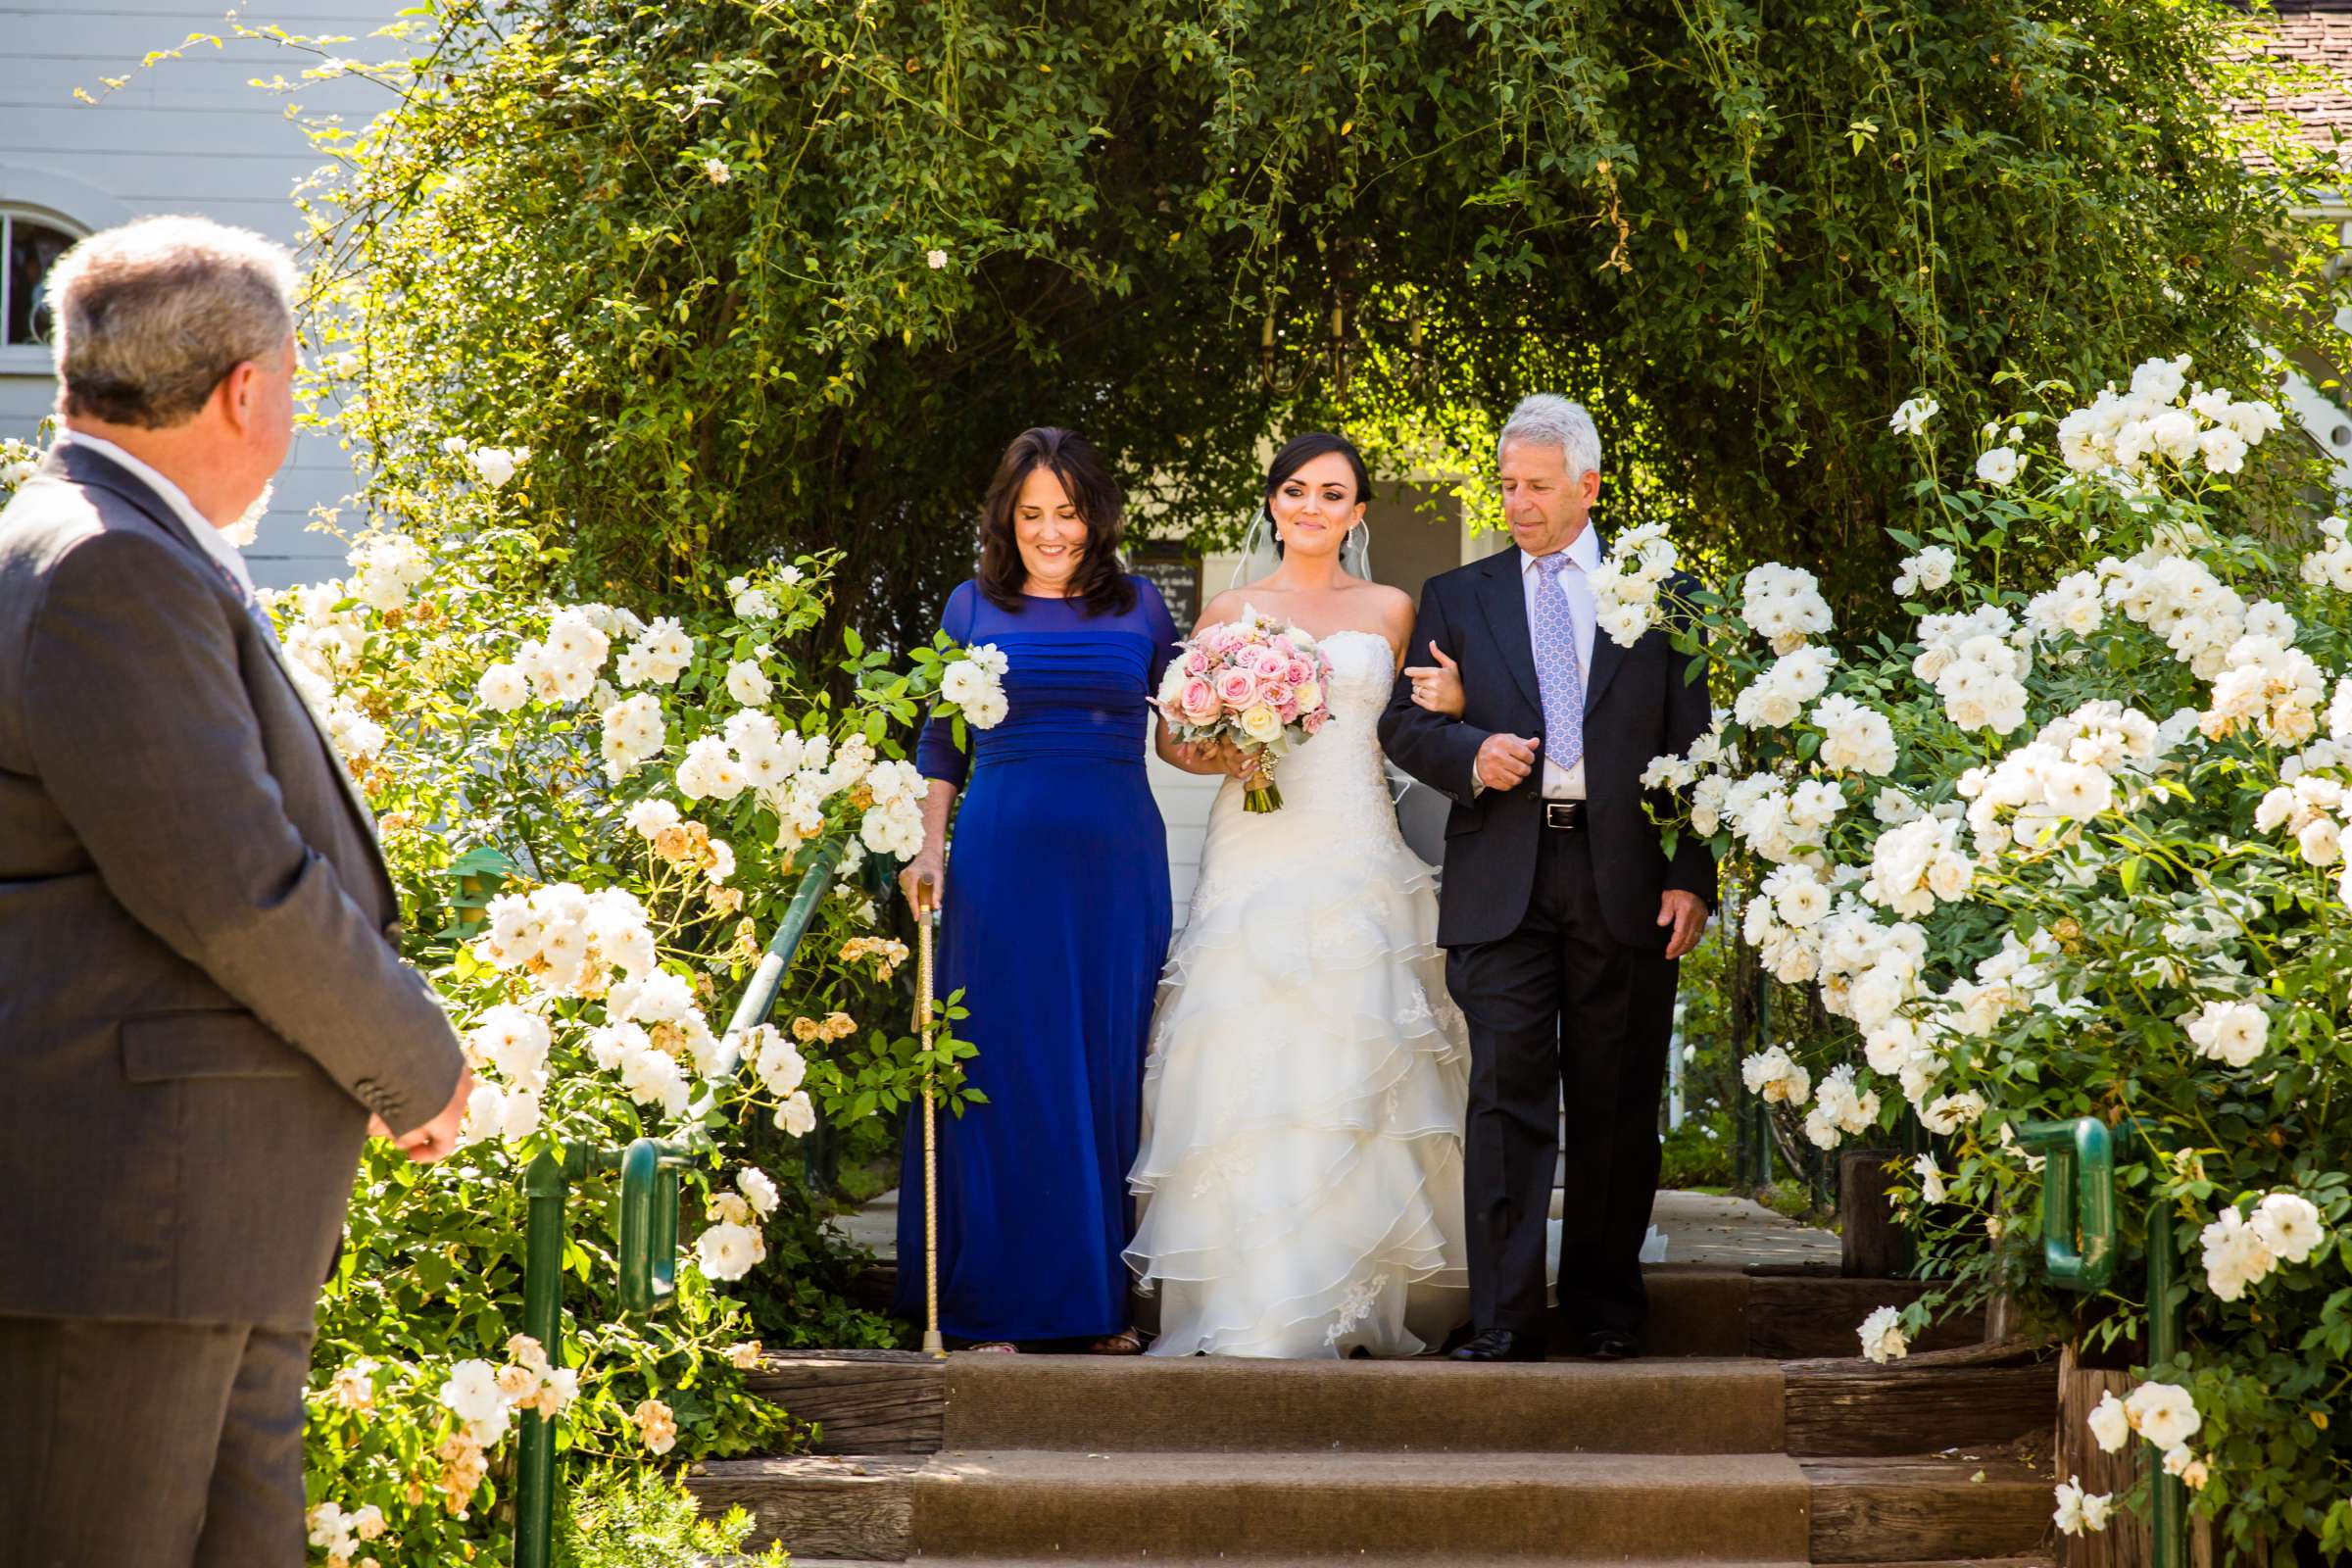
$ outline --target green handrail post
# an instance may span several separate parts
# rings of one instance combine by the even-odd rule
[[[569,1184],[564,1161],[544,1151],[529,1164],[523,1181],[527,1197],[524,1332],[541,1343],[553,1362],[560,1356],[561,1271],[563,1254],[564,1206]],[[555,1432],[536,1410],[523,1413],[519,1435],[515,1568],[548,1568],[552,1547]]]
[[[2180,1352],[2180,1311],[2173,1298],[2178,1267],[2171,1207],[2161,1197],[2152,1203],[2148,1219],[2148,1307],[2151,1361],[2159,1366],[2170,1363]],[[2152,1521],[2155,1568],[2178,1568],[2184,1559],[2186,1489],[2180,1478],[2165,1473],[2160,1456],[2152,1461]]]
[[[2086,1117],[2065,1122],[2029,1123],[2018,1131],[2021,1147],[2047,1155],[2042,1191],[2044,1266],[2049,1282],[2060,1288],[2088,1293],[2107,1288],[2118,1252],[2113,1134],[2102,1120]],[[2146,1251],[2150,1365],[2167,1365],[2180,1353],[2180,1312],[2174,1298],[2178,1268],[2171,1205],[2161,1196],[2152,1201],[2148,1216]],[[2150,1442],[2152,1568],[2180,1568],[2185,1556],[2185,1488],[2180,1478],[2165,1473],[2160,1449]],[[2144,1135],[2147,1128],[2135,1119],[2125,1126]]]
[[[523,1328],[556,1363],[561,1354],[562,1265],[565,1242],[565,1205],[571,1184],[596,1171],[619,1171],[618,1292],[624,1313],[656,1312],[668,1305],[675,1294],[678,1211],[677,1169],[694,1157],[699,1146],[639,1137],[623,1150],[567,1144],[542,1152],[527,1166],[522,1183],[527,1200]],[[732,1041],[764,1022],[846,847],[843,840],[829,840],[814,848],[781,923],[768,945],[727,1028]],[[535,1410],[522,1414],[517,1464],[515,1568],[550,1568],[553,1535],[556,1474],[554,1427]],[[689,1108],[688,1119],[697,1122],[710,1105],[708,1096]]]

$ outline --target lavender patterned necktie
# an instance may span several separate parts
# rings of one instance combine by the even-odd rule
[[[1578,569],[1565,550],[1535,560],[1543,578],[1538,582],[1530,630],[1545,726],[1545,759],[1562,769],[1573,768],[1582,759],[1586,686],[1575,624],[1568,603],[1563,572]]]

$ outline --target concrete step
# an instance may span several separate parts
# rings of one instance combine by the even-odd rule
[[[799,1560],[832,1557],[855,1561],[1121,1558],[1263,1560],[1395,1558],[1740,1563],[1801,1561],[1808,1540],[1807,1483],[1795,1462],[1777,1454],[1687,1456],[1558,1454],[1109,1454],[1013,1450],[942,1454],[916,1465],[800,1460],[707,1461],[687,1477],[711,1512],[739,1503],[754,1517],[753,1550],[778,1541]]]
[[[1358,1552],[1343,1556],[1250,1558],[1250,1568],[1590,1568],[1591,1559],[1568,1556],[1517,1556],[1465,1558],[1455,1553],[1417,1554]],[[927,1556],[917,1561],[942,1564],[944,1568],[1205,1568],[1241,1560],[1225,1555],[1175,1557],[1156,1552],[1139,1552],[1122,1555],[1055,1555],[1024,1558]],[[790,1568],[872,1568],[871,1561],[853,1559],[812,1559],[794,1554]],[[1703,1568],[1807,1568],[1803,1563],[1738,1564],[1708,1561]],[[1936,1568],[2053,1568],[2048,1563],[1933,1565]],[[1699,1568],[1694,1561],[1645,1563],[1642,1568]],[[734,1559],[709,1568],[730,1568],[749,1559]]]
[[[1654,1360],[1469,1366],[1433,1359],[1332,1361],[958,1354],[945,1368],[944,1446],[951,1451],[1021,1448],[1111,1452],[1464,1452],[1759,1453],[1782,1448],[1784,1393],[1779,1364],[1761,1360]]]
[[[812,1451],[822,1454],[927,1454],[949,1447],[1205,1450],[1247,1448],[1544,1451],[1566,1449],[1677,1452],[1784,1450],[1798,1456],[1897,1456],[1961,1443],[1996,1445],[2050,1430],[2056,1407],[2055,1364],[2024,1347],[1968,1347],[1876,1367],[1858,1356],[1781,1362],[1752,1358],[1653,1358],[1619,1364],[1559,1360],[1537,1366],[1466,1367],[1441,1361],[1273,1362],[1213,1358],[952,1355],[943,1359],[900,1351],[810,1351],[770,1354],[750,1385],[817,1430]]]
[[[1831,1265],[1792,1264],[1748,1266],[1671,1262],[1647,1266],[1643,1272],[1649,1302],[1647,1351],[1654,1356],[1758,1356],[1780,1359],[1856,1355],[1858,1326],[1879,1305],[1906,1306],[1933,1287],[1917,1280],[1841,1278]],[[1974,1344],[1984,1337],[1981,1313],[1935,1326],[1913,1348],[1937,1349]],[[892,1299],[897,1265],[883,1262],[859,1275],[855,1297],[862,1303],[886,1311]]]
[[[1702,1464],[1680,1457],[1572,1454],[1097,1454],[1012,1450],[943,1454],[916,1475],[914,1555],[1009,1556],[1055,1554],[1282,1557],[1370,1553],[1568,1557],[1585,1561],[1793,1561],[1808,1544],[1807,1484],[1795,1462],[1775,1454],[1709,1455]]]
[[[1360,1553],[1340,1557],[1250,1558],[1251,1568],[1334,1568],[1343,1563],[1354,1568],[1587,1568],[1588,1559],[1553,1556],[1523,1556],[1463,1558],[1455,1554],[1410,1555],[1392,1553]],[[954,1568],[1204,1568],[1237,1560],[1226,1556],[1174,1558],[1156,1552],[1113,1556],[1051,1556],[1014,1559],[943,1556],[920,1559]],[[1899,1564],[1899,1568],[2058,1568],[2053,1558],[2036,1556]],[[838,1558],[816,1559],[794,1555],[791,1568],[872,1568],[872,1560]],[[1811,1568],[1803,1563],[1738,1564],[1709,1561],[1703,1568]],[[750,1558],[707,1559],[704,1568],[737,1568]],[[1687,1560],[1645,1564],[1643,1568],[1697,1568]],[[1897,1568],[1896,1564],[1839,1566],[1839,1568]]]
[[[686,1478],[713,1515],[739,1503],[754,1518],[753,1550],[780,1541],[800,1563],[944,1560],[978,1568],[987,1563],[1252,1560],[1269,1568],[1296,1560],[1494,1562],[1789,1563],[1953,1568],[1962,1562],[2038,1568],[2049,1544],[2050,1479],[2038,1466],[1997,1453],[1796,1461],[1778,1454],[1641,1455],[1536,1453],[1097,1453],[1005,1449],[912,1458],[709,1460]]]

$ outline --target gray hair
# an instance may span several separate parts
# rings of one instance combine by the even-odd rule
[[[296,272],[290,252],[258,234],[194,217],[158,217],[138,220],[82,239],[58,262],[48,280],[56,324],[53,351],[63,413],[144,428],[174,426],[194,417],[228,371],[247,361],[272,365],[293,332]]]
[[[1600,440],[1592,417],[1582,406],[1561,396],[1546,393],[1531,395],[1519,403],[1504,425],[1497,442],[1498,461],[1503,449],[1513,444],[1551,446],[1561,451],[1570,480],[1599,469],[1601,458]]]

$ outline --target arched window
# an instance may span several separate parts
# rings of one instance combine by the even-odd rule
[[[80,237],[52,217],[20,209],[0,208],[0,259],[4,259],[4,270],[0,270],[0,348],[38,348],[49,343],[52,324],[47,300],[47,275],[58,259]]]

